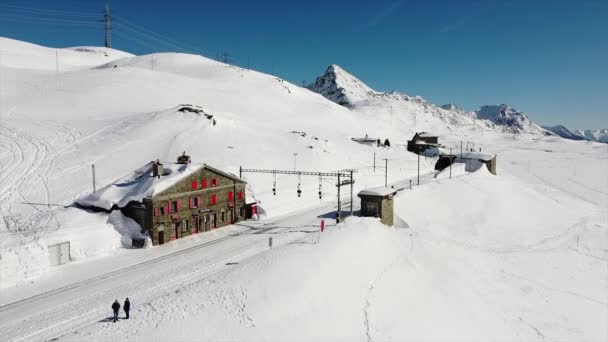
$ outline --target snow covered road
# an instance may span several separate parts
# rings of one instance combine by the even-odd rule
[[[127,297],[136,298],[137,302],[142,304],[176,290],[192,282],[200,280],[248,257],[268,250],[268,238],[273,236],[273,245],[278,246],[306,237],[312,238],[317,234],[319,221],[318,216],[332,212],[336,208],[332,204],[306,210],[267,222],[244,222],[229,228],[229,234],[222,237],[180,249],[174,244],[167,244],[153,249],[163,254],[129,266],[28,298],[4,305],[0,309],[0,330],[4,339],[8,341],[44,341],[83,326],[105,319],[110,313],[109,306],[113,300]],[[115,263],[121,263],[121,258],[116,258]]]

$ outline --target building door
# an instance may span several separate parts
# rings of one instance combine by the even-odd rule
[[[179,238],[179,222],[174,222],[173,225],[173,229],[172,240]]]
[[[216,219],[217,219],[216,214],[217,213],[211,213],[210,216],[210,228],[213,229],[217,228]]]
[[[164,244],[164,231],[158,231],[158,244],[160,245]]]

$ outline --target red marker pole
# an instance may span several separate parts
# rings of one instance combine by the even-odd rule
[[[323,220],[321,220],[321,232],[324,232],[325,226],[325,221]]]

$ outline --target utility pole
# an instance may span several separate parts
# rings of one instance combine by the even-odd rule
[[[462,147],[463,143],[461,139],[460,144],[460,157],[462,160],[462,149],[463,145]]]
[[[298,153],[294,153],[293,156],[294,154],[294,171],[296,171],[297,167],[297,157]]]
[[[350,215],[352,218],[353,214],[353,187],[354,183],[353,178],[353,172],[351,169],[350,174]]]
[[[387,187],[387,178],[388,166],[387,168],[388,159],[386,158],[384,158],[385,162],[385,187]]]
[[[105,28],[105,47],[107,48],[111,48],[111,18],[109,6],[110,5],[106,4],[104,16]]]
[[[373,171],[375,174],[376,166],[376,153],[374,149],[373,156]]]
[[[417,156],[418,154],[418,163],[417,180],[417,184],[420,185],[420,156],[418,152]]]
[[[452,162],[453,164],[452,155],[452,148],[450,148],[450,180],[452,177]]]
[[[340,190],[341,186],[340,179],[340,173],[338,173],[338,185],[337,183],[338,191],[337,190],[338,198],[338,208],[336,220],[336,224],[340,222],[341,214],[341,205]]]
[[[96,191],[96,187],[95,172],[95,165],[93,164],[91,165],[92,171],[92,177],[93,193],[97,192]]]
[[[229,64],[231,62],[230,57],[230,53],[226,51],[225,50],[222,54],[222,62],[226,64]]]

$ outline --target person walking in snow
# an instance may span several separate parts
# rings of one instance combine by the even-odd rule
[[[113,314],[114,314],[113,318],[113,322],[117,322],[118,318],[119,311],[120,309],[120,305],[117,299],[116,299],[114,303],[112,305]]]
[[[126,319],[129,319],[130,303],[129,298],[126,298],[124,302],[123,307],[124,310],[126,315]]]

